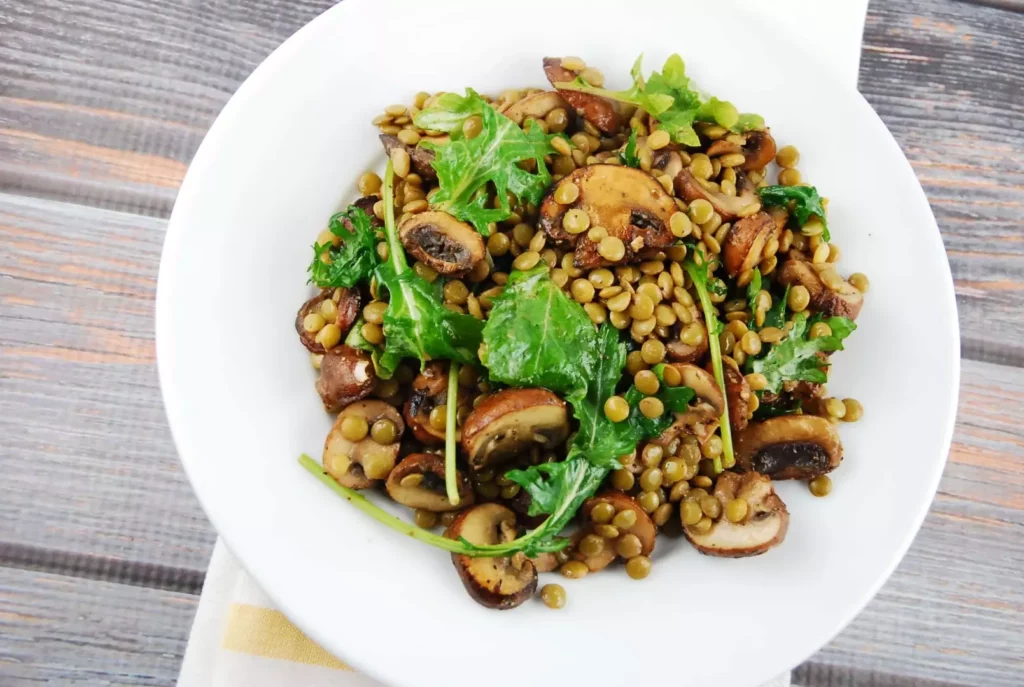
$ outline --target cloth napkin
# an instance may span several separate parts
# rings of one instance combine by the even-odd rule
[[[178,687],[383,687],[380,682],[359,674],[306,637],[277,610],[232,556],[222,542],[218,541],[214,549],[178,680]],[[840,78],[856,87],[862,35],[868,0],[735,0],[745,13],[761,13],[765,23],[807,47]],[[789,673],[765,683],[762,687],[790,687]]]

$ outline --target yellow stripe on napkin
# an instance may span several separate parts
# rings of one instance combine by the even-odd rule
[[[252,655],[320,666],[335,669],[351,671],[351,667],[334,657],[308,638],[279,611],[246,604],[235,603],[231,606],[222,641],[222,648]]]

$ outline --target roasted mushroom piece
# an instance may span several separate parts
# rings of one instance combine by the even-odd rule
[[[846,317],[852,320],[856,319],[863,304],[863,295],[851,284],[838,275],[833,263],[822,263],[818,264],[796,257],[791,257],[780,266],[778,273],[778,280],[781,284],[791,286],[799,284],[807,288],[810,296],[810,307],[826,316],[835,316]]]
[[[407,252],[439,273],[448,276],[464,275],[485,258],[486,249],[482,236],[470,226],[456,219],[447,213],[436,211],[429,211],[413,215],[403,222],[399,232],[402,243]]]
[[[316,296],[308,300],[300,307],[295,320],[295,328],[303,345],[312,353],[321,354],[325,353],[325,348],[317,339],[317,332],[307,331],[304,325],[305,318],[311,314],[320,314],[328,324],[335,324],[340,330],[340,340],[343,340],[346,333],[359,316],[360,296],[358,290],[339,288],[337,289],[326,289]],[[324,307],[323,303],[328,300],[332,300],[336,307]]]
[[[555,109],[562,108],[568,111],[572,108],[558,91],[544,91],[529,95],[514,103],[503,114],[517,124],[521,126],[527,118],[541,120]]]
[[[691,363],[703,358],[709,349],[709,343],[706,330],[702,321],[699,322],[703,329],[703,335],[699,342],[695,344],[688,344],[679,339],[678,335],[682,328],[681,323],[675,326],[675,335],[670,341],[666,343],[666,353],[669,360],[680,363]]]
[[[774,160],[777,152],[777,147],[773,138],[767,130],[756,130],[746,133],[746,143],[741,146],[724,139],[720,139],[712,143],[707,150],[707,154],[712,157],[732,153],[742,153],[745,157],[745,162],[739,167],[743,171],[761,170]]]
[[[316,388],[321,398],[326,411],[332,413],[339,411],[348,405],[369,395],[376,385],[377,377],[369,354],[346,345],[338,345],[326,352],[320,362],[320,374],[316,383]]]
[[[678,174],[684,167],[682,159],[677,150],[666,147],[655,152],[652,157],[652,167],[664,173],[674,180]],[[638,137],[637,141],[638,147],[641,141]]]
[[[432,165],[435,156],[434,151],[422,146],[410,146],[403,143],[396,136],[382,133],[379,137],[384,146],[386,153],[390,156],[393,149],[398,148],[404,149],[410,156],[412,170],[418,174],[423,180],[433,182],[437,180],[437,175]]]
[[[632,262],[638,255],[666,248],[676,241],[669,227],[669,219],[677,210],[674,200],[654,178],[640,170],[616,165],[598,164],[578,168],[563,178],[550,189],[540,208],[539,225],[551,239],[574,246],[574,264],[577,268],[588,269],[610,264]],[[580,209],[589,217],[589,227],[603,227],[607,232],[607,236],[620,239],[624,248],[623,257],[613,260],[606,259],[598,249],[600,242],[591,240],[586,232],[571,235],[563,225],[563,220],[570,209]],[[577,198],[571,205],[560,204],[555,200],[560,188],[574,184],[578,189]]]
[[[638,555],[649,556],[654,550],[657,532],[657,527],[643,508],[631,497],[619,491],[608,491],[588,499],[583,505],[581,511],[584,525],[577,537],[577,544],[585,535],[594,534],[604,537],[604,547],[598,552],[587,555],[577,549],[575,556],[577,560],[585,562],[591,572],[596,572],[606,567],[617,558]],[[615,531],[604,531],[597,528],[591,517],[593,509],[600,504],[608,504],[614,509],[615,515],[609,524]],[[639,547],[630,552],[629,547],[635,547],[639,543]],[[616,536],[605,537],[605,533]]]
[[[672,365],[680,372],[681,378],[680,385],[689,387],[695,391],[695,398],[691,401],[688,411],[680,415],[685,422],[700,422],[720,417],[725,409],[725,397],[713,374],[695,365],[686,363],[676,363]]]
[[[723,372],[730,424],[734,431],[740,431],[747,427],[749,421],[751,390],[745,376],[736,368],[728,364],[723,364]]]
[[[532,595],[537,586],[537,572],[533,563],[520,552],[512,556],[488,558],[452,554],[452,560],[467,591],[471,597],[485,607],[501,610],[511,609],[521,604]],[[462,511],[445,532],[445,536],[454,539],[461,538],[476,546],[501,544],[510,541],[516,537],[515,513],[500,504],[484,503]]]
[[[765,246],[771,238],[781,232],[768,212],[758,212],[757,214],[737,220],[730,229],[722,245],[723,263],[729,276],[735,277],[747,270],[751,270],[761,262]]]
[[[559,89],[558,93],[571,105],[577,114],[588,121],[604,134],[611,135],[618,133],[621,127],[622,118],[614,102],[600,96],[574,91]],[[576,72],[563,68],[561,58],[545,57],[543,61],[543,68],[550,83],[557,88],[557,84],[573,81],[578,76]]]
[[[323,465],[327,472],[342,485],[354,489],[363,489],[371,486],[378,480],[386,479],[394,467],[400,448],[400,440],[405,425],[395,408],[381,400],[362,400],[347,406],[338,416],[326,439],[323,456]],[[390,440],[385,444],[377,440]]]
[[[761,204],[753,186],[744,174],[738,174],[736,183],[737,195],[730,196],[706,187],[705,183],[693,176],[688,168],[682,168],[673,180],[677,196],[681,196],[689,203],[699,199],[704,199],[711,203],[724,222],[730,222],[738,218],[749,216],[760,210]]]
[[[431,422],[432,410],[448,404],[448,372],[446,364],[434,362],[428,364],[412,382],[410,392],[403,408],[404,419],[417,439],[427,445],[439,445],[444,443],[446,434],[445,425],[435,427]],[[460,406],[469,406],[470,400],[460,387],[457,402]]]
[[[743,470],[758,472],[777,480],[794,479],[810,479],[827,473],[838,467],[842,459],[842,447],[838,433],[829,420],[811,415],[788,415],[751,423],[741,432],[737,433],[735,440],[735,453],[738,467]]]
[[[568,435],[569,425],[565,402],[550,391],[538,388],[506,389],[488,397],[469,414],[463,423],[461,441],[471,469],[478,470],[507,461],[535,444],[547,449],[562,443]]]
[[[460,472],[456,470],[456,481],[458,486],[459,504],[454,506],[447,497],[445,477],[445,459],[440,455],[424,453],[414,453],[403,459],[389,474],[386,484],[386,489],[390,497],[395,501],[409,507],[434,512],[447,512],[473,504],[474,496],[472,487],[468,479]]]
[[[700,532],[693,526],[683,526],[684,534],[697,550],[706,555],[726,557],[745,557],[759,555],[780,544],[783,540],[788,528],[789,515],[785,504],[775,493],[770,479],[763,475],[751,472],[742,475],[725,471],[717,479],[714,495],[721,502],[723,511],[729,502],[735,499],[743,499],[747,505],[746,516],[738,522],[734,522],[723,516],[712,524],[708,531]]]

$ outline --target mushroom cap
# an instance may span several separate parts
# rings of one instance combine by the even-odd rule
[[[735,436],[735,454],[738,467],[744,470],[760,473],[775,479],[811,479],[834,470],[842,461],[842,445],[837,431],[828,419],[810,415],[788,415],[751,423]]]
[[[358,289],[337,288],[339,289],[325,289],[302,304],[297,314],[295,322],[295,328],[303,345],[312,353],[321,354],[325,353],[325,349],[316,339],[316,334],[306,331],[303,325],[304,318],[309,314],[319,311],[320,304],[329,298],[334,300],[337,306],[337,314],[335,323],[340,328],[342,339],[359,316],[360,296]]]
[[[456,481],[460,501],[458,505],[452,505],[447,496],[445,478],[445,459],[440,455],[424,453],[413,453],[404,458],[389,474],[386,484],[387,493],[395,501],[411,508],[427,510],[433,512],[448,512],[473,504],[474,496],[470,482],[460,471],[456,471]],[[411,475],[419,475],[423,479],[417,484],[402,485],[402,481]]]
[[[707,149],[707,154],[712,157],[731,153],[743,153],[746,161],[739,167],[741,171],[761,170],[774,160],[777,152],[776,143],[768,130],[756,130],[746,133],[746,143],[741,146],[724,139],[715,140]]]
[[[412,215],[402,223],[399,231],[401,240],[406,251],[441,274],[451,276],[465,274],[485,258],[486,247],[480,234],[469,225],[444,212],[429,211]]]
[[[751,390],[745,377],[739,370],[728,364],[723,364],[723,372],[730,423],[734,431],[743,430],[749,423]]]
[[[765,245],[770,239],[781,231],[768,213],[759,212],[754,215],[737,220],[730,229],[722,246],[723,263],[729,276],[735,277],[746,270],[752,270],[761,261]]]
[[[337,412],[353,402],[364,398],[372,392],[377,382],[377,377],[369,354],[346,345],[338,345],[326,352],[321,360],[319,376],[316,383],[316,388],[327,412]]]
[[[400,437],[405,428],[401,416],[391,405],[379,400],[362,400],[349,405],[339,414],[326,439],[322,460],[325,470],[342,485],[354,489],[363,489],[373,485],[376,481],[387,477],[394,465],[400,450]],[[395,423],[397,435],[395,442],[386,446],[376,443],[369,434],[357,443],[343,437],[341,429],[343,421],[350,417],[362,417],[370,426],[379,419],[387,419]]]
[[[591,227],[604,227],[608,235],[619,238],[625,246],[625,254],[620,263],[628,263],[641,254],[666,248],[676,242],[669,227],[669,218],[678,209],[673,199],[655,179],[641,170],[618,165],[596,164],[577,168],[557,182],[549,191],[540,208],[539,226],[554,240],[568,243],[574,246],[574,263],[577,268],[587,269],[609,264],[597,251],[598,243],[589,239],[586,232],[576,235],[569,234],[561,224],[565,215],[570,208],[580,208],[589,216]],[[578,189],[577,200],[570,205],[563,205],[554,200],[557,189],[574,184]]]
[[[695,362],[703,358],[707,353],[709,349],[709,343],[705,325],[704,330],[704,335],[700,343],[696,345],[687,344],[676,338],[674,338],[665,344],[667,357],[672,361],[679,363],[690,363]],[[694,320],[704,327],[704,322],[695,316]],[[676,329],[681,330],[682,324],[677,324]]]
[[[778,269],[778,282],[784,285],[802,285],[808,290],[810,297],[810,307],[826,316],[839,316],[855,320],[863,304],[863,295],[853,285],[834,274],[835,266],[830,263],[815,264],[797,257],[790,257]],[[833,274],[831,287],[825,282]]]
[[[607,503],[613,506],[617,512],[632,510],[636,516],[635,524],[625,531],[619,531],[623,534],[630,533],[636,535],[641,543],[641,555],[649,556],[653,552],[656,542],[657,527],[647,513],[636,500],[623,492],[609,490],[588,499],[583,505],[581,510],[584,518],[588,518],[594,507],[601,503]]]
[[[445,439],[445,429],[435,429],[430,423],[429,414],[435,407],[447,404],[448,384],[448,372],[445,364],[437,362],[427,364],[412,382],[409,395],[403,407],[403,417],[416,438],[425,444],[432,445],[444,444]],[[457,402],[460,406],[469,401],[468,397],[460,386]],[[456,429],[456,437],[460,437],[460,431]]]
[[[542,119],[555,109],[562,108],[569,111],[573,108],[558,91],[543,91],[526,96],[513,104],[503,114],[517,124],[521,126],[527,118]]]
[[[753,214],[760,209],[760,201],[753,187],[745,175],[737,174],[737,196],[729,196],[707,188],[684,167],[674,178],[674,185],[677,196],[683,197],[688,203],[698,199],[704,199],[710,202],[724,222],[734,221],[738,218]]]
[[[486,558],[452,554],[452,561],[467,591],[474,600],[487,607],[502,610],[511,609],[521,604],[533,594],[537,585],[537,571],[532,561],[525,557],[506,557]],[[504,542],[515,536],[515,513],[500,504],[486,503],[474,506],[461,512],[445,532],[445,536],[454,539],[463,538],[475,545],[491,545]]]
[[[574,91],[564,90],[557,91],[572,107],[577,114],[587,120],[603,133],[610,135],[616,134],[621,129],[622,118],[614,102],[601,96]],[[545,57],[542,62],[545,74],[551,84],[573,81],[578,74],[563,67],[561,58]]]
[[[489,396],[474,409],[463,422],[461,442],[471,468],[475,470],[481,470],[490,465],[507,461],[534,444],[538,444],[544,448],[550,448],[563,442],[568,435],[569,425],[565,402],[553,393],[545,389],[536,388],[516,389],[510,388]]]
[[[402,147],[410,156],[412,169],[425,181],[437,181],[437,175],[432,165],[434,158],[434,151],[421,146],[410,146],[403,143],[396,136],[388,134],[381,134],[379,138],[384,146],[386,152],[389,157],[393,149]],[[437,142],[436,138],[431,140]]]
[[[724,395],[713,374],[704,369],[689,363],[670,363],[681,375],[681,386],[687,386],[694,390],[695,398],[691,401],[689,410],[685,413],[679,414],[684,422],[692,423],[704,421],[720,417],[726,408]]]
[[[719,475],[714,494],[724,506],[734,498],[741,498],[748,502],[747,518],[736,524],[723,517],[715,522],[707,533],[698,533],[691,527],[683,526],[684,534],[694,547],[703,554],[724,557],[744,557],[758,555],[780,544],[784,539],[788,528],[789,514],[785,504],[775,493],[770,479],[757,473],[738,474],[726,472]]]

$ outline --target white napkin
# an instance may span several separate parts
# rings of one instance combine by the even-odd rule
[[[218,541],[213,552],[179,677],[178,687],[360,687],[383,687],[379,682],[357,673],[307,638],[279,612],[234,559],[222,542]],[[743,12],[762,14],[764,22],[806,46],[820,60],[855,87],[857,83],[861,41],[868,0],[744,0]],[[760,687],[788,687],[791,682],[788,673],[766,683]]]

